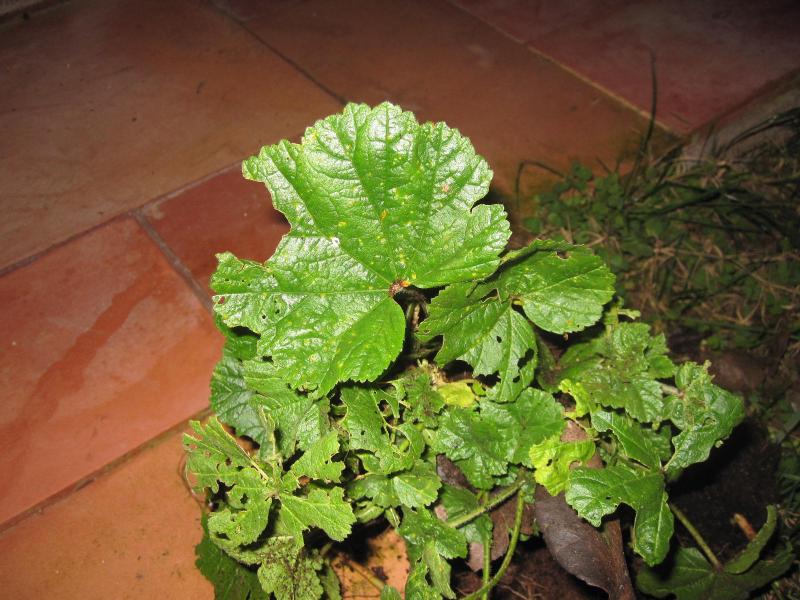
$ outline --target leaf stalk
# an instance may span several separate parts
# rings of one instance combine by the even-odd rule
[[[460,516],[447,521],[447,524],[455,528],[460,527],[468,523],[502,503],[515,494],[520,489],[523,484],[524,480],[520,479],[511,486],[502,490],[490,498],[486,504]]]
[[[702,536],[685,514],[678,507],[669,502],[669,507],[675,516],[689,533],[717,571],[722,567],[721,563]]]
[[[514,526],[507,551],[501,564],[497,572],[492,576],[490,580],[474,592],[462,598],[462,600],[475,600],[485,594],[499,582],[510,564],[516,549],[521,530],[524,507],[525,502],[522,494],[517,494],[517,503],[515,515]]]

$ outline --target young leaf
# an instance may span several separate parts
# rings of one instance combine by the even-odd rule
[[[447,406],[454,406],[464,408],[468,408],[476,402],[477,398],[475,394],[467,382],[460,381],[450,382],[437,386],[437,391],[440,395]]]
[[[561,378],[580,383],[593,401],[607,407],[622,408],[632,417],[641,422],[661,421],[664,417],[664,401],[660,383],[655,379],[670,374],[672,364],[663,353],[666,348],[662,335],[651,337],[648,325],[639,323],[613,323],[602,337],[571,347],[560,360]]]
[[[358,387],[347,387],[342,390],[341,399],[347,410],[342,423],[349,434],[349,444],[351,449],[369,451],[360,455],[365,466],[368,470],[385,474],[408,469],[420,455],[423,444],[419,444],[415,437],[420,434],[408,423],[397,431],[409,440],[409,448],[405,449],[393,443],[390,435],[387,431],[388,425],[380,409],[380,404],[388,394],[378,389]]]
[[[580,515],[596,527],[600,526],[602,517],[615,511],[619,503],[627,504],[636,511],[633,533],[634,550],[642,556],[648,565],[659,564],[667,554],[674,527],[673,515],[668,506],[663,477],[660,472],[646,472],[635,470],[619,465],[600,469],[576,468],[570,474],[565,499]]]
[[[659,450],[652,442],[652,437],[647,435],[639,424],[627,417],[619,414],[605,411],[599,411],[591,414],[591,422],[593,427],[600,432],[612,431],[619,444],[623,454],[630,458],[638,461],[645,466],[655,470],[660,469],[661,465]]]
[[[590,459],[595,453],[595,445],[593,441],[589,440],[570,441],[566,442],[561,440],[560,432],[553,435],[545,440],[530,447],[529,452],[530,464],[535,468],[534,475],[536,482],[544,486],[551,495],[556,496],[565,489],[572,464],[577,462],[584,463]]]
[[[666,465],[668,475],[692,464],[706,460],[710,453],[711,448],[730,434],[732,430],[744,417],[743,403],[739,397],[713,384],[706,365],[702,366],[695,363],[684,363],[678,370],[675,376],[676,385],[680,391],[680,396],[669,398],[668,402],[671,408],[670,419],[682,431],[671,439],[675,450],[673,455]]]
[[[444,335],[442,347],[436,356],[437,363],[443,365],[454,360],[462,360],[472,365],[474,375],[488,375],[499,373],[500,381],[493,391],[498,401],[512,401],[512,383],[521,377],[521,368],[525,361],[535,363],[536,339],[532,327],[524,317],[513,309],[510,300],[500,302],[498,298],[483,299],[492,288],[487,283],[474,289],[471,283],[452,285],[440,292],[430,305],[428,317],[420,324],[419,333],[421,340],[427,341],[438,335]],[[532,379],[532,369],[526,371],[526,380],[522,385],[528,385]]]
[[[258,579],[264,591],[268,593],[274,594],[276,600],[317,600],[323,595],[323,588],[318,572],[324,567],[321,559],[307,556],[302,546],[292,537],[276,536],[268,539],[264,546],[264,559],[258,571]]]
[[[472,207],[487,192],[491,174],[484,160],[476,155],[469,141],[442,123],[418,125],[412,114],[386,103],[372,109],[364,105],[348,104],[342,114],[325,118],[307,130],[300,145],[283,142],[263,149],[243,164],[245,177],[266,183],[277,209],[285,214],[292,228],[265,266],[236,260],[232,255],[220,255],[220,267],[211,282],[216,292],[215,309],[229,325],[242,325],[261,335],[259,351],[272,359],[290,385],[324,394],[341,380],[365,381],[377,377],[400,352],[406,325],[402,310],[392,297],[398,288],[409,285],[430,288],[483,277],[493,272],[510,233],[503,209],[497,205]]]
[[[269,596],[262,588],[259,582],[257,574],[230,556],[213,542],[208,535],[207,520],[204,516],[202,520],[204,532],[203,538],[195,549],[197,568],[214,586],[216,600],[268,600]]]

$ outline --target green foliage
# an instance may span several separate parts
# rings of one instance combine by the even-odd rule
[[[660,157],[641,161],[623,179],[619,172],[593,173],[584,165],[576,164],[547,192],[535,196],[536,215],[525,220],[525,226],[538,236],[562,238],[572,243],[593,245],[618,276],[618,291],[653,320],[691,327],[707,335],[711,347],[753,347],[775,335],[789,333],[795,343],[800,339],[800,320],[785,313],[800,297],[800,219],[796,210],[800,169],[800,108],[795,108],[753,128],[757,133],[775,127],[778,144],[771,140],[745,149],[721,147],[694,161],[681,155],[680,148]],[[746,133],[737,139],[749,139]]]
[[[760,558],[763,550],[775,531],[776,521],[776,510],[770,505],[768,520],[756,536],[740,554],[725,564],[715,568],[696,548],[679,548],[669,572],[647,568],[641,571],[637,579],[637,585],[644,592],[658,598],[664,598],[674,595],[677,600],[746,600],[752,591],[758,589],[787,571],[795,558],[789,547],[784,547],[771,556]]]
[[[619,320],[630,313],[614,307],[600,323],[614,290],[614,277],[603,261],[581,246],[543,241],[503,254],[510,230],[500,205],[476,205],[488,188],[491,172],[464,136],[442,124],[418,124],[411,114],[385,103],[375,108],[354,104],[308,128],[301,144],[278,143],[244,162],[245,176],[266,183],[275,204],[293,226],[271,258],[262,264],[221,253],[214,278],[216,322],[226,338],[224,354],[212,377],[212,405],[217,414],[184,438],[188,470],[212,503],[207,536],[199,548],[204,573],[214,580],[221,598],[339,599],[338,584],[328,561],[356,524],[384,518],[403,536],[412,566],[405,589],[405,598],[452,599],[451,564],[480,546],[489,553],[494,525],[489,513],[517,497],[512,549],[522,529],[523,502],[532,502],[535,481],[554,493],[562,491],[581,516],[596,526],[623,503],[635,510],[634,548],[651,565],[663,560],[672,534],[672,515],[666,502],[669,481],[720,443],[742,415],[740,400],[716,387],[701,365],[674,367],[662,336],[653,336],[646,325]],[[544,338],[574,334],[580,338],[557,360]],[[580,466],[597,455],[605,458],[606,469],[590,469]],[[381,593],[388,600],[400,595],[388,586]],[[576,429],[586,439],[566,439]]]

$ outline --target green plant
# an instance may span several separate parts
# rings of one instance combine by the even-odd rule
[[[212,509],[206,520],[207,537],[198,548],[200,569],[216,583],[218,598],[338,599],[338,583],[329,561],[357,524],[384,520],[404,538],[412,567],[405,589],[406,598],[456,598],[450,582],[451,561],[469,557],[483,570],[483,586],[467,598],[487,597],[507,567],[523,531],[532,532],[528,508],[546,487],[550,499],[561,493],[582,518],[598,527],[624,503],[634,510],[633,548],[651,566],[665,560],[674,528],[667,487],[687,467],[706,458],[744,415],[741,400],[713,384],[705,366],[671,362],[663,335],[652,335],[647,325],[628,321],[636,314],[612,304],[614,276],[601,260],[579,245],[539,240],[520,250],[505,251],[510,229],[502,206],[476,204],[487,192],[492,173],[464,136],[442,124],[418,124],[412,114],[386,103],[374,108],[353,104],[308,128],[300,145],[282,141],[244,162],[245,177],[265,183],[292,226],[272,257],[263,265],[222,253],[212,282],[217,322],[226,339],[223,357],[213,374],[211,404],[217,415],[185,437],[187,468],[198,490],[208,491]],[[617,528],[616,544],[596,539],[619,555],[613,597],[631,597]],[[504,507],[513,507],[511,524],[493,517]],[[557,533],[562,528],[544,512],[537,519]],[[399,598],[399,591],[386,587],[382,598]],[[492,548],[504,547],[506,556],[493,558]],[[557,340],[574,340],[563,354]]]
[[[797,209],[800,190],[800,108],[795,108],[762,123],[700,159],[685,158],[680,147],[656,159],[640,157],[629,174],[616,170],[595,174],[583,164],[574,164],[549,191],[537,195],[532,201],[537,213],[524,222],[533,234],[563,239],[592,247],[607,261],[618,276],[618,291],[631,303],[642,309],[648,318],[672,329],[677,325],[699,331],[706,336],[706,344],[713,349],[728,347],[753,348],[779,337],[788,336],[787,360],[796,361],[800,351],[800,321],[797,317],[800,295],[800,213]],[[763,141],[750,148],[742,147],[752,136],[771,129],[779,141]],[[649,148],[645,139],[643,153]]]

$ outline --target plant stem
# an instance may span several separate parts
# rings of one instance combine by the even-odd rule
[[[386,584],[367,568],[360,564],[355,562],[340,554],[340,559],[343,564],[346,564],[362,577],[379,592],[383,590]]]
[[[483,542],[483,571],[482,575],[483,583],[483,587],[487,589],[482,596],[482,600],[489,600],[490,589],[487,587],[491,579],[491,547],[492,539],[491,534],[485,534]]]
[[[522,478],[511,486],[502,490],[488,500],[486,504],[472,511],[448,521],[447,524],[455,528],[460,527],[492,509],[506,500],[519,490],[523,483]]]
[[[514,527],[506,554],[498,570],[491,579],[480,588],[474,592],[462,598],[462,600],[475,600],[485,594],[499,582],[510,564],[516,549],[520,534],[525,503],[522,494],[518,494],[517,499],[517,504],[514,523]]]
[[[704,539],[688,518],[678,507],[671,503],[670,502],[669,508],[689,533],[712,564],[716,570],[721,568],[721,564],[719,560],[708,545]]]

